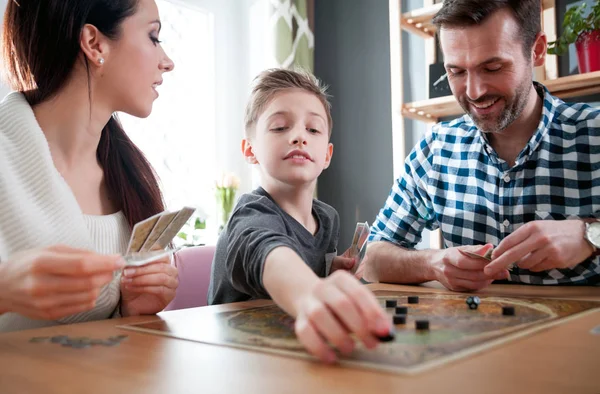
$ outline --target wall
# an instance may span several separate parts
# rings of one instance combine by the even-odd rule
[[[334,154],[331,166],[321,176],[318,183],[318,198],[338,209],[341,218],[340,253],[349,246],[356,223],[367,221],[371,224],[384,203],[392,184],[392,143],[390,93],[389,14],[387,1],[351,0],[315,1],[315,74],[329,85],[332,105]]]

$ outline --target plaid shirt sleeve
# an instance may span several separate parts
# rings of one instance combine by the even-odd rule
[[[435,131],[427,134],[411,152],[405,161],[404,172],[394,183],[384,206],[380,211],[371,229],[369,242],[378,241],[386,241],[394,243],[406,248],[412,249],[421,241],[423,228],[427,228],[431,230],[437,228],[433,206],[426,190],[427,175],[431,169],[436,136]]]
[[[600,110],[582,103],[567,103],[551,95],[543,85],[533,82],[538,94],[543,99],[542,114],[537,128],[514,162],[509,163],[499,157],[485,135],[478,129],[468,115],[436,125],[430,133],[424,137],[407,158],[403,174],[394,184],[384,207],[379,213],[371,229],[369,241],[388,241],[407,248],[413,248],[420,241],[423,228],[434,229],[440,228],[446,247],[491,243],[497,246],[507,237],[529,222],[543,220],[559,221],[574,218],[600,217]],[[534,272],[517,266],[513,270],[509,282],[545,285],[600,285],[600,257],[595,257],[570,268],[558,268],[540,272]]]

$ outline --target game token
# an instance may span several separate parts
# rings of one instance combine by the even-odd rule
[[[417,296],[408,296],[408,303],[411,304],[418,304],[419,302],[419,297]]]
[[[416,329],[419,330],[429,330],[429,321],[427,320],[416,320],[415,325]]]
[[[395,309],[395,313],[398,314],[407,314],[408,312],[408,308],[405,306],[397,306]]]
[[[402,314],[398,314],[393,316],[393,323],[396,324],[406,324],[406,315]]]
[[[469,308],[473,310],[478,308],[478,307],[480,303],[480,298],[477,296],[469,296],[468,298],[467,296],[466,302]]]
[[[395,332],[393,328],[389,331],[388,335],[378,337],[379,341],[384,342],[389,342],[394,340],[395,336]]]
[[[506,316],[514,316],[515,314],[515,308],[511,306],[506,306],[502,307],[502,314]]]
[[[385,301],[385,304],[386,308],[391,308],[396,307],[397,303],[397,300],[393,299],[389,299]]]

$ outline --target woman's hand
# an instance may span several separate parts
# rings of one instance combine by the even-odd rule
[[[132,316],[158,313],[164,309],[171,301],[175,296],[179,282],[177,268],[170,263],[170,257],[166,257],[141,267],[128,267],[123,270],[121,282],[121,314],[124,316]]]
[[[124,263],[120,255],[102,255],[89,251],[60,245],[39,249],[29,250],[15,254],[7,261],[0,263],[0,313],[14,312],[33,319],[54,320],[93,309],[101,288],[113,280],[113,273],[123,267]]]

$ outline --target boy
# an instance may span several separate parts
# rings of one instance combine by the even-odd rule
[[[327,261],[336,260],[333,266],[346,264],[342,257],[335,257],[339,228],[339,218],[337,212],[325,203],[313,199],[317,177],[330,163],[333,147],[329,140],[332,122],[329,103],[324,89],[312,75],[281,69],[264,71],[257,77],[246,111],[245,138],[242,142],[242,151],[248,163],[259,165],[261,177],[261,187],[241,197],[227,225],[219,239],[212,269],[208,298],[209,304],[213,304],[271,297],[279,306],[296,319],[295,331],[300,342],[314,355],[326,362],[334,362],[336,357],[328,342],[345,354],[353,351],[354,343],[349,334],[353,332],[369,349],[377,345],[377,337],[384,337],[391,333],[392,327],[389,319],[372,293],[347,271],[341,268],[330,275]]]

